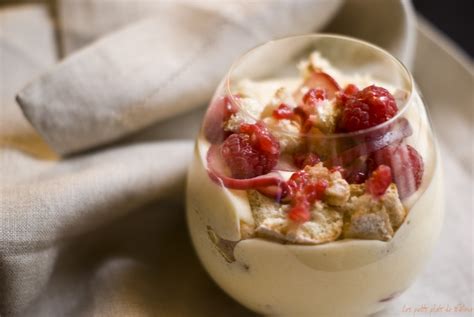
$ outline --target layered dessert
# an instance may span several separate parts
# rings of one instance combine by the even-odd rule
[[[422,103],[417,94],[373,78],[367,73],[344,74],[316,50],[298,64],[299,76],[259,80],[243,79],[231,83],[227,94],[216,96],[208,109],[196,146],[195,160],[190,170],[188,181],[188,220],[193,241],[204,265],[217,282],[236,299],[257,312],[276,315],[363,316],[379,310],[390,300],[407,288],[418,271],[433,243],[439,229],[441,216],[435,160],[436,154],[428,127],[421,126],[424,120],[408,103]],[[362,292],[365,285],[371,288]]]

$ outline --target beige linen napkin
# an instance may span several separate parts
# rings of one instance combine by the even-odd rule
[[[322,27],[338,6],[339,2],[303,0],[299,1],[278,1],[258,2],[247,5],[235,3],[232,18],[224,11],[210,10],[178,2],[152,2],[155,15],[106,37],[68,58],[20,92],[17,99],[26,116],[50,145],[60,154],[69,154],[110,142],[157,122],[204,104],[233,60],[244,51],[266,40],[290,34],[306,33]],[[141,5],[119,2],[118,11]],[[104,3],[97,1],[96,12],[105,12]],[[88,24],[95,21],[82,20]]]
[[[223,293],[207,277],[193,253],[186,232],[183,209],[184,174],[192,152],[192,137],[199,125],[202,108],[231,61],[245,49],[276,36],[321,30],[328,21],[330,30],[355,35],[384,45],[406,62],[414,61],[414,20],[409,3],[405,1],[352,0],[339,7],[339,1],[254,1],[245,2],[147,1],[64,1],[60,3],[60,34],[63,52],[71,55],[35,80],[37,73],[51,65],[56,48],[52,42],[52,28],[45,11],[37,6],[4,10],[0,15],[2,60],[1,78],[0,166],[0,315],[55,316],[253,316]],[[467,252],[452,263],[441,260],[446,256],[452,257],[451,246],[456,243],[464,248],[473,247],[466,235],[470,217],[462,203],[452,205],[455,217],[448,218],[442,246],[435,256],[432,265],[419,282],[394,304],[389,316],[400,316],[403,303],[469,302],[472,258]],[[436,62],[449,68],[453,60],[429,35],[422,33],[414,65],[421,85],[432,86],[432,77],[440,75],[422,57],[426,49],[436,53]],[[454,156],[446,164],[454,177],[447,184],[468,189],[471,178],[465,179],[463,167]],[[15,107],[14,94],[28,81],[32,82],[19,94],[22,108],[33,126],[53,149],[47,146]],[[434,109],[442,108],[440,92],[428,89],[427,99]],[[452,269],[459,271],[449,279],[437,279],[437,272],[447,272]],[[83,151],[120,139],[120,144],[87,152]],[[464,126],[471,122],[456,111],[453,115]],[[58,159],[54,152],[61,154],[82,153],[66,159]],[[465,72],[461,65],[451,78],[460,78]],[[469,201],[469,192],[450,193]],[[12,42],[21,44],[21,49],[9,51]],[[44,63],[31,68],[31,60]],[[380,15],[375,17],[369,8],[376,10]],[[34,26],[25,21],[40,20]],[[429,68],[430,78],[423,76]],[[466,100],[459,96],[459,105]]]

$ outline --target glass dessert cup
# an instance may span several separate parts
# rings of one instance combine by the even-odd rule
[[[366,42],[342,36],[319,34],[292,37],[269,42],[254,49],[236,61],[218,87],[209,107],[196,143],[194,158],[188,173],[187,204],[187,218],[191,237],[199,258],[210,275],[222,289],[239,302],[252,310],[265,315],[286,316],[367,316],[379,311],[410,286],[429,258],[441,229],[443,214],[442,178],[439,154],[423,102],[410,74],[402,64],[387,52]],[[351,131],[354,121],[343,119],[348,105],[356,93],[344,88],[355,82],[359,89],[375,84],[388,89],[396,103],[397,112],[372,127]],[[294,173],[302,170],[306,173],[323,173],[326,178],[303,189],[306,196],[311,191],[311,212],[302,212],[297,198],[302,189],[291,183]],[[242,142],[257,139],[268,150],[266,158],[257,164],[240,164],[246,150]],[[309,99],[315,102],[314,109],[323,109],[311,116],[298,114]],[[314,51],[318,51],[299,67],[304,76],[302,80],[294,66]],[[382,187],[384,171],[381,166],[389,170],[390,184]],[[278,213],[261,212],[262,205],[278,208]],[[236,148],[230,140],[246,133],[249,137],[240,140]],[[346,189],[346,194],[338,194],[336,183]],[[328,115],[332,110],[339,123],[335,124]],[[268,144],[268,140],[279,143],[276,150]],[[276,92],[283,85],[290,94]],[[323,95],[310,95],[308,87]],[[251,166],[250,173],[241,166]]]

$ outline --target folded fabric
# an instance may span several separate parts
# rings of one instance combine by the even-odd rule
[[[28,85],[18,96],[18,101],[25,115],[49,144],[61,155],[74,153],[110,142],[157,122],[204,104],[233,60],[244,51],[261,42],[292,33],[308,33],[324,25],[341,2],[303,0],[269,2],[247,6],[236,19],[231,19],[225,14],[179,3],[162,2],[156,5],[156,16],[140,22],[108,36],[66,59],[45,75]],[[285,15],[283,20],[277,15]]]

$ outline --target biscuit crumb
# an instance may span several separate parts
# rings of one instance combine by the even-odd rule
[[[343,233],[344,238],[373,239],[384,241],[391,239],[395,231],[402,223],[406,215],[406,211],[403,206],[398,196],[396,185],[392,183],[382,197],[377,198],[367,193],[358,196],[352,195],[348,203],[344,208],[346,213],[344,228]],[[358,194],[361,187],[354,187],[353,191]]]
[[[273,200],[262,195],[256,191],[248,191],[249,201],[256,224],[255,232],[257,236],[283,242],[303,244],[318,244],[335,240],[341,235],[343,222],[342,219],[342,213],[336,209],[322,202],[317,202],[313,207],[311,211],[312,219],[302,224],[296,224],[287,218],[286,210],[290,207],[287,205],[279,205]]]

